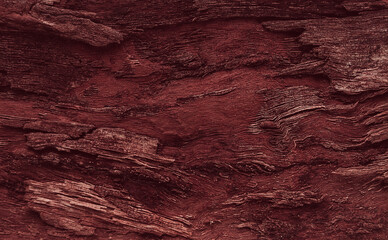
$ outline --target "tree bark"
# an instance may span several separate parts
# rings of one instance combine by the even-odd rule
[[[0,0],[0,239],[350,239],[388,239],[388,102],[388,2],[384,0],[316,0],[271,0],[151,0],[84,0]]]

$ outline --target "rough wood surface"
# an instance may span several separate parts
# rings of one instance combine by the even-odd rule
[[[130,0],[0,0],[0,239],[290,239],[388,239],[388,227],[388,1],[382,0],[252,0]]]

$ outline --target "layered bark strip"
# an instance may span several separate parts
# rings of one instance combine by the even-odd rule
[[[129,231],[133,231],[141,233],[151,233],[160,236],[165,234],[174,236],[179,235],[186,237],[190,237],[190,232],[186,225],[178,220],[169,219],[158,215],[147,210],[140,204],[133,199],[118,191],[113,189],[95,186],[91,184],[80,182],[76,182],[67,180],[63,182],[43,182],[27,181],[26,198],[31,208],[39,213],[41,218],[47,223],[56,227],[71,231],[78,235],[87,236],[94,235],[96,228],[105,228],[110,230],[124,233]],[[103,198],[97,193],[102,192]]]
[[[388,239],[388,0],[154,0],[150,1],[136,0],[0,0],[0,239],[196,239],[200,240],[221,239],[298,239]]]

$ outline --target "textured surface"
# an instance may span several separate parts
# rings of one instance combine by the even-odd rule
[[[150,1],[130,0],[0,0],[0,239],[279,239],[388,239],[388,102],[388,2],[381,0],[254,1],[232,0],[154,0]]]

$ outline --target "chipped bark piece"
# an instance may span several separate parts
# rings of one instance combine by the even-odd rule
[[[226,201],[223,205],[240,205],[249,202],[261,201],[265,201],[270,202],[272,207],[279,208],[290,208],[301,207],[307,205],[316,204],[322,202],[323,197],[318,194],[311,191],[293,191],[277,190],[272,192],[258,193],[249,193],[235,196]]]
[[[388,10],[381,10],[352,17],[294,21],[275,21],[263,23],[267,29],[275,31],[292,31],[304,29],[298,40],[303,46],[314,46],[311,52],[317,59],[326,59],[326,64],[318,69],[330,77],[333,87],[338,91],[348,94],[358,94],[364,92],[375,90],[379,90],[388,88],[388,60],[386,57],[388,50],[388,37],[386,33],[388,26]],[[317,68],[313,64],[310,69]]]
[[[86,135],[73,141],[70,136],[65,134],[41,133],[37,132],[26,134],[27,141],[27,145],[35,150],[54,149],[67,152],[74,151],[78,151],[97,156],[96,160],[100,163],[97,167],[95,164],[86,164],[82,159],[74,158],[73,162],[78,164],[84,168],[99,169],[103,171],[107,171],[112,174],[121,176],[125,175],[159,183],[164,184],[168,187],[185,191],[189,188],[190,184],[185,173],[175,169],[167,168],[159,164],[171,163],[173,159],[161,156],[156,154],[157,148],[159,141],[156,139],[132,133],[121,129],[100,128],[93,131],[90,136]],[[42,129],[56,131],[58,132],[66,129],[63,127],[78,127],[83,125],[53,122],[45,123],[43,128],[41,124],[29,126]],[[45,161],[57,165],[60,163],[67,163],[67,167],[72,167],[68,163],[71,162],[71,158],[61,158],[60,154],[54,153],[49,153],[40,157]],[[58,124],[63,128],[61,129],[56,128]]]
[[[98,156],[104,158],[121,161],[130,160],[137,164],[149,166],[144,160],[147,161],[163,163],[169,163],[174,162],[174,159],[161,156],[156,153],[159,142],[157,139],[140,135],[118,128],[99,128],[79,139],[74,140],[70,140],[69,135],[61,134],[56,134],[34,133],[27,134],[27,141],[30,146],[37,150],[51,147],[61,151],[68,151],[75,150]]]
[[[52,121],[44,120],[39,120],[35,118],[27,118],[16,116],[5,115],[1,114],[0,117],[0,123],[1,125],[9,127],[22,128],[26,130],[34,130],[42,132],[51,133],[66,134],[73,138],[78,138],[83,135],[95,128],[95,125],[77,123],[77,122]]]
[[[93,46],[101,47],[113,43],[118,43],[123,40],[123,35],[119,32],[109,27],[102,24],[96,23],[86,18],[94,15],[93,13],[87,13],[61,9],[42,4],[36,4],[32,9],[31,15],[37,18],[39,22],[45,24],[44,26],[57,33],[61,36],[76,40],[80,40]]]
[[[34,121],[32,122],[26,123],[23,127],[24,129],[31,130],[36,130],[38,131],[51,133],[66,134],[73,138],[78,138],[95,128],[93,125],[77,123],[76,122],[72,122],[50,121]]]
[[[97,148],[105,149],[104,148],[114,151],[126,153],[135,152],[156,152],[158,144],[159,143],[157,139],[141,135],[136,134],[119,128],[98,128],[91,133],[86,135],[83,139],[91,141],[99,139],[100,141],[99,143],[97,140],[94,146]]]
[[[31,147],[36,150],[42,150],[48,148],[55,148],[59,150],[65,150],[60,146],[63,141],[70,139],[70,136],[65,134],[61,134],[43,133],[28,133],[30,134],[26,134],[27,141],[27,145]]]
[[[110,156],[123,159],[127,158],[132,159],[137,159],[141,162],[143,159],[162,163],[170,163],[174,161],[174,159],[160,156],[156,154],[157,148],[159,142],[157,139],[132,133],[123,129],[115,128],[98,128],[91,133],[76,141],[67,141],[62,144],[63,147],[72,150],[82,151],[87,153],[100,155],[100,156],[109,158]]]
[[[55,227],[73,232],[77,235],[86,236],[90,236],[94,235],[97,229],[108,229],[115,232],[123,234],[127,232],[148,233],[154,234],[158,236],[166,235],[175,236],[180,236],[189,238],[191,234],[189,227],[184,223],[178,220],[158,215],[146,209],[138,202],[114,189],[97,187],[93,184],[66,180],[62,182],[39,182],[28,179],[25,198],[30,208],[40,214],[42,220]],[[112,197],[109,201],[105,198],[108,194]],[[98,194],[102,191],[106,193],[103,195]],[[123,202],[117,206],[118,202]]]
[[[7,15],[3,15],[0,19],[0,22],[6,23],[9,27],[19,29],[23,31],[30,31],[53,32],[53,33],[66,38],[82,41],[93,46],[99,47],[114,43],[118,43],[124,39],[121,33],[105,25],[93,22],[89,18],[95,15],[94,13],[89,13],[82,11],[74,11],[66,9],[63,9],[41,3],[37,3],[32,6],[28,15],[23,15],[15,13],[11,13]]]

